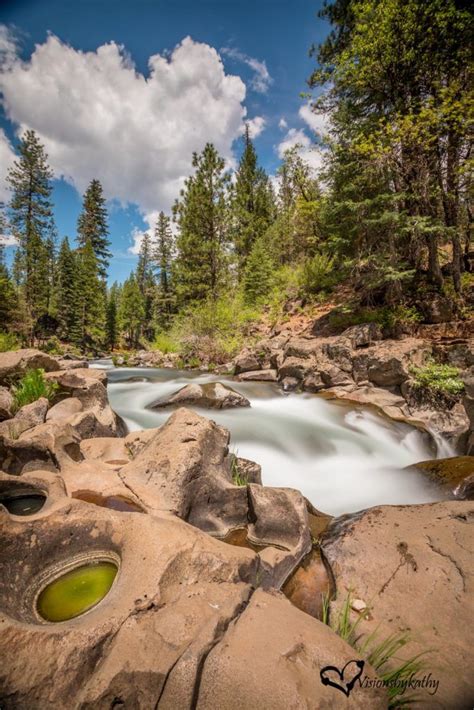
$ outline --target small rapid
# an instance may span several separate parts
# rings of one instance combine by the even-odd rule
[[[165,369],[139,368],[114,368],[110,360],[95,361],[93,366],[107,369],[109,398],[112,407],[126,422],[130,430],[158,427],[166,421],[173,410],[165,409],[154,411],[147,408],[151,403],[179,389],[190,382],[204,383],[218,381],[232,387],[250,400],[251,408],[220,410],[193,409],[228,429],[231,434],[231,450],[238,456],[254,460],[262,466],[262,478],[265,485],[297,488],[320,510],[335,515],[352,512],[379,504],[410,504],[436,501],[443,497],[440,491],[420,473],[405,468],[411,464],[431,458],[454,455],[447,443],[440,437],[433,439],[406,424],[389,421],[369,408],[325,399],[308,393],[285,394],[276,384],[259,382],[238,382],[222,376]]]

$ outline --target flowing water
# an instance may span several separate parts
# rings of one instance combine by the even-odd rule
[[[320,510],[335,515],[352,512],[378,504],[401,504],[429,502],[442,499],[442,493],[417,472],[404,470],[409,465],[423,460],[454,455],[448,444],[439,438],[433,443],[428,436],[407,425],[387,420],[370,409],[326,400],[308,393],[284,394],[276,384],[255,382],[237,382],[222,376],[165,369],[139,368],[113,368],[109,360],[97,361],[93,366],[107,368],[109,398],[113,408],[125,421],[131,431],[159,426],[172,414],[169,409],[154,411],[147,408],[151,403],[191,382],[203,383],[217,381],[232,387],[250,400],[252,407],[218,411],[193,409],[226,427],[231,433],[231,450],[239,456],[256,461],[262,466],[262,478],[265,485],[297,488]]]

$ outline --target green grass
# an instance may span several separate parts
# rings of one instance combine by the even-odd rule
[[[429,391],[435,395],[445,395],[458,396],[462,394],[465,388],[463,382],[460,378],[460,372],[458,368],[449,365],[436,363],[432,361],[421,367],[412,366],[411,373],[414,377],[416,387]]]
[[[237,459],[237,455],[233,453],[231,461],[231,470],[232,480],[234,485],[243,487],[248,485],[248,481],[247,477],[239,472],[238,468]]]
[[[17,339],[13,334],[9,333],[0,332],[0,352],[6,352],[10,351],[15,350],[21,347],[20,343]]]
[[[176,353],[180,352],[180,343],[169,333],[162,332],[157,334],[152,344],[151,345],[151,349],[161,351],[163,354]]]
[[[351,609],[352,599],[349,592],[343,605],[334,617],[329,613],[330,600],[328,595],[323,595],[322,616],[322,622],[330,626],[333,630],[337,634],[357,651],[374,669],[381,680],[385,681],[389,699],[388,707],[394,709],[413,705],[417,700],[416,695],[406,693],[401,684],[425,669],[425,664],[422,658],[428,651],[417,654],[406,659],[398,658],[398,652],[410,643],[412,639],[408,633],[395,633],[381,639],[378,634],[378,628],[363,639],[359,631],[359,626],[362,621],[370,612],[369,607],[364,614],[358,614],[355,620],[351,620]]]
[[[17,384],[12,388],[13,400],[13,408],[16,413],[22,406],[32,403],[42,397],[46,398],[50,401],[52,401],[59,387],[57,383],[45,380],[44,375],[44,370],[40,369],[33,369],[27,371]]]

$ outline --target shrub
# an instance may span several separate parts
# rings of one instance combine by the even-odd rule
[[[5,352],[14,350],[19,348],[20,345],[15,335],[8,333],[4,333],[0,332],[0,352]]]
[[[334,258],[324,254],[317,254],[304,263],[301,274],[301,280],[300,284],[303,292],[308,295],[313,295],[329,289],[334,286],[337,280],[334,268],[335,263]]]
[[[173,337],[170,333],[161,332],[157,334],[151,346],[151,350],[158,350],[165,354],[172,353],[176,353],[180,351],[180,344]]]
[[[447,395],[455,397],[461,395],[464,391],[464,384],[459,376],[460,372],[458,368],[449,365],[430,362],[422,367],[412,366],[411,371],[414,377],[416,387],[427,390],[434,395]]]
[[[13,407],[15,412],[25,405],[33,402],[44,396],[49,400],[52,401],[59,387],[57,383],[45,380],[44,375],[44,370],[40,369],[28,370],[20,380],[17,385],[13,387]]]
[[[60,341],[56,336],[53,336],[47,340],[44,344],[40,346],[40,349],[45,352],[52,355],[63,356],[64,352],[62,345]]]

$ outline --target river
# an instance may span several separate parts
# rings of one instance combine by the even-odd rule
[[[442,493],[420,473],[404,469],[411,464],[437,456],[441,458],[455,454],[441,437],[436,440],[435,451],[427,436],[410,426],[390,421],[370,409],[327,400],[319,396],[306,393],[284,393],[276,384],[253,382],[241,383],[225,377],[188,371],[146,368],[114,368],[109,360],[98,360],[92,366],[107,369],[109,399],[112,407],[126,422],[130,431],[160,426],[172,413],[167,409],[155,411],[146,408],[153,402],[191,382],[203,383],[219,381],[232,387],[250,399],[251,407],[217,411],[193,409],[226,427],[231,433],[231,449],[236,455],[256,461],[262,466],[262,478],[265,485],[297,488],[320,510],[335,515],[352,512],[380,504],[407,504],[431,502],[442,499]]]

